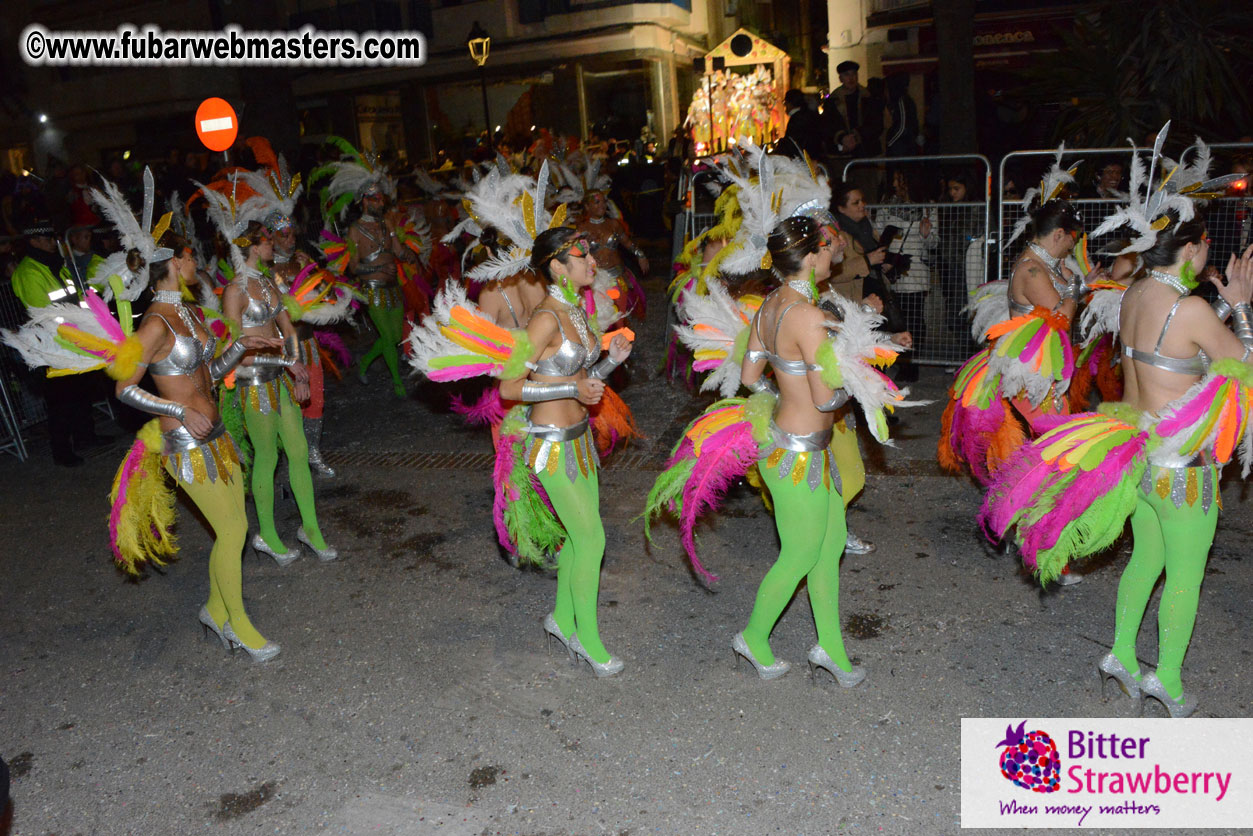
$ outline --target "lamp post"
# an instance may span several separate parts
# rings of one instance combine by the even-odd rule
[[[473,59],[479,67],[485,125],[487,130],[489,149],[494,151],[494,139],[489,110],[486,84],[485,65],[489,55],[491,39],[489,34],[481,26],[476,19],[467,37],[467,46]]]

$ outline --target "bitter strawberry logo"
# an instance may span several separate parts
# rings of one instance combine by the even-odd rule
[[[999,761],[1002,775],[1013,783],[1032,792],[1051,793],[1059,790],[1060,772],[1060,760],[1057,747],[1050,735],[1041,730],[1025,732],[1026,720],[1015,729],[1012,725],[1007,726],[1005,739],[996,745],[1003,748]]]

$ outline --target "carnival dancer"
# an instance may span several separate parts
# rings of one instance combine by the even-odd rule
[[[940,465],[953,472],[967,472],[985,486],[1005,459],[1031,436],[1039,434],[1047,425],[1048,416],[1068,414],[1069,405],[1065,395],[1074,371],[1074,356],[1069,325],[1089,285],[1108,279],[1107,272],[1095,266],[1085,277],[1072,274],[1062,263],[1084,233],[1078,211],[1061,195],[1074,173],[1060,168],[1063,147],[1039,186],[1024,195],[1024,213],[1009,241],[1026,234],[1029,240],[1008,281],[988,283],[978,289],[971,307],[974,311],[972,333],[990,343],[962,366],[949,389],[949,401],[943,416],[938,448]]]
[[[834,413],[852,396],[860,403],[875,438],[888,442],[885,411],[904,404],[906,393],[873,366],[890,363],[903,348],[875,329],[882,317],[843,297],[833,298],[830,312],[819,309],[817,283],[830,275],[832,260],[842,247],[835,227],[801,212],[780,220],[771,159],[762,155],[756,183],[740,191],[744,224],[754,230],[765,225],[772,231],[763,243],[750,234],[744,256],[768,248],[767,262],[784,283],[765,300],[753,318],[741,366],[741,382],[755,392],[749,399],[730,398],[717,402],[689,426],[647,498],[647,520],[667,509],[678,515],[683,542],[696,572],[707,581],[714,579],[695,556],[694,526],[700,515],[716,506],[719,493],[736,478],[747,477],[770,495],[782,546],[779,558],[763,579],[747,627],[732,640],[734,653],[750,662],[763,680],[785,675],[791,665],[775,657],[769,645],[769,634],[802,579],[806,578],[819,641],[807,654],[811,670],[826,669],[842,687],[852,687],[865,679],[865,670],[852,664],[845,651],[838,619],[838,563],[846,542],[844,487],[831,445]],[[775,386],[763,376],[768,366],[775,373]]]
[[[320,267],[310,255],[299,248],[295,217],[297,204],[302,192],[301,175],[290,175],[284,156],[275,154],[267,140],[261,137],[251,137],[246,141],[263,168],[255,172],[241,171],[236,175],[251,188],[265,204],[262,221],[273,242],[273,257],[265,266],[280,291],[298,338],[301,360],[308,372],[309,399],[301,403],[303,429],[307,444],[310,469],[325,477],[335,477],[335,470],[325,463],[321,450],[321,442],[325,403],[325,375],[319,339],[326,340],[346,353],[338,336],[332,333],[316,334],[314,328],[340,322],[349,317],[352,296],[348,288],[336,281],[336,277]]]
[[[557,196],[564,202],[581,202],[583,214],[575,227],[590,243],[598,268],[598,282],[612,281],[618,284],[621,293],[620,308],[643,321],[646,310],[646,296],[640,281],[622,259],[621,252],[628,252],[636,259],[642,272],[646,275],[649,270],[649,263],[642,250],[632,240],[616,206],[612,206],[607,196],[612,183],[608,174],[600,170],[606,158],[589,155],[585,166],[580,173],[568,166],[560,167],[565,187]]]
[[[496,268],[510,275],[528,263],[549,282],[548,298],[537,308],[525,330],[507,331],[492,323],[452,285],[437,298],[433,313],[410,337],[411,361],[416,369],[437,382],[488,374],[501,380],[501,397],[521,403],[506,416],[497,450],[495,518],[499,542],[522,562],[545,565],[557,554],[557,595],[554,611],[543,619],[543,631],[579,660],[587,662],[597,677],[614,676],[625,666],[604,648],[597,622],[599,575],[606,540],[599,510],[598,459],[589,426],[588,407],[598,404],[605,391],[604,379],[631,354],[631,342],[623,332],[601,336],[585,314],[579,291],[591,285],[596,268],[587,240],[564,226],[564,204],[550,216],[543,203],[548,181],[543,167],[537,185],[522,198],[526,222],[524,229],[507,228],[512,247],[496,259]],[[540,231],[532,241],[527,230]],[[598,360],[607,345],[609,356]]]
[[[1103,683],[1113,678],[1130,697],[1157,699],[1174,718],[1193,714],[1199,700],[1184,691],[1180,673],[1196,618],[1200,588],[1221,505],[1220,470],[1239,449],[1245,477],[1253,460],[1253,438],[1246,432],[1253,401],[1253,247],[1228,259],[1226,281],[1213,281],[1234,319],[1234,334],[1202,299],[1190,296],[1207,261],[1210,248],[1203,219],[1197,215],[1192,199],[1219,195],[1232,176],[1206,181],[1209,152],[1201,145],[1192,165],[1172,164],[1160,154],[1170,123],[1160,132],[1147,166],[1140,155],[1132,159],[1130,203],[1111,215],[1092,235],[1130,226],[1135,236],[1125,251],[1141,253],[1149,273],[1125,292],[1120,314],[1125,399],[1057,425],[1006,462],[990,489],[980,517],[990,535],[1005,537],[1013,527],[1025,561],[1044,582],[1056,576],[1069,561],[1101,550],[1119,537],[1129,516],[1134,540],[1133,554],[1119,581],[1112,649],[1097,664]],[[1148,601],[1163,570],[1166,576],[1158,614],[1159,649],[1156,671],[1142,672],[1135,645]]]
[[[155,293],[137,332],[131,333],[130,319],[115,320],[94,290],[88,291],[85,308],[72,304],[50,305],[18,333],[4,336],[30,362],[74,374],[104,367],[115,380],[118,401],[158,417],[143,427],[113,482],[110,524],[111,543],[116,564],[133,575],[145,564],[163,565],[178,552],[171,530],[174,520],[174,498],[161,473],[162,467],[191,499],[214,531],[214,543],[209,560],[209,598],[199,611],[197,620],[229,650],[242,647],[254,661],[265,661],[279,654],[281,646],[261,636],[246,613],[242,596],[241,556],[247,532],[243,479],[237,447],[220,420],[212,387],[238,363],[252,363],[256,352],[277,348],[282,342],[272,337],[240,336],[215,358],[217,341],[197,309],[183,301],[187,284],[196,282],[196,263],[190,244],[169,229],[169,213],[153,225],[153,178],[145,169],[145,202],[141,221],[135,218],[119,188],[108,182],[92,195],[120,234],[125,255],[123,284],[129,289],[152,282]],[[151,375],[156,395],[138,386],[146,372]]]
[[[223,315],[234,333],[280,338],[283,342],[281,354],[258,354],[251,365],[236,371],[234,392],[229,398],[240,412],[254,455],[249,479],[260,531],[249,541],[256,552],[270,555],[282,567],[297,559],[299,552],[285,545],[276,528],[274,514],[274,482],[280,442],[288,460],[289,482],[303,522],[295,537],[324,562],[338,559],[338,551],[326,543],[318,522],[306,441],[298,402],[309,399],[309,370],[301,358],[299,339],[283,301],[282,293],[269,275],[262,273],[262,264],[273,259],[273,239],[258,218],[272,211],[269,203],[255,196],[238,205],[232,197],[206,186],[201,186],[212,219],[229,251],[235,277],[223,293]]]
[[[369,366],[381,355],[392,378],[394,394],[405,398],[406,392],[400,376],[398,346],[403,337],[404,307],[399,281],[399,262],[416,263],[416,256],[403,245],[392,222],[385,217],[388,198],[395,198],[396,184],[372,153],[363,154],[338,136],[327,139],[344,153],[344,158],[315,169],[310,176],[310,186],[323,177],[332,176],[323,192],[324,216],[328,222],[344,213],[353,201],[361,201],[361,214],[348,230],[346,241],[348,257],[348,269],[361,284],[359,288],[366,298],[368,314],[379,336],[358,363],[358,377],[364,384]]]

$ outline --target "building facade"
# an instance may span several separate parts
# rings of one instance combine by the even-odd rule
[[[671,0],[662,3],[625,0],[249,0],[190,0],[173,4],[143,0],[7,0],[0,35],[12,44],[32,21],[55,31],[114,30],[120,23],[155,24],[168,31],[217,30],[232,22],[251,30],[294,30],[309,24],[323,31],[420,31],[427,37],[428,59],[421,67],[190,68],[27,67],[9,53],[0,66],[8,80],[0,107],[17,116],[0,134],[11,169],[16,158],[43,170],[51,157],[97,165],[128,150],[138,160],[163,159],[175,149],[198,149],[192,117],[200,101],[212,95],[228,99],[239,114],[242,135],[266,133],[280,150],[318,143],[328,134],[341,134],[369,149],[423,160],[488,128],[521,135],[537,124],[561,134],[586,137],[589,130],[630,140],[646,129],[662,140],[679,124],[697,79],[692,62],[738,27],[737,0]],[[468,54],[467,37],[475,22],[492,37],[488,58],[481,70]],[[491,124],[485,123],[483,87]]]

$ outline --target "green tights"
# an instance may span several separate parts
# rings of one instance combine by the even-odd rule
[[[394,390],[399,395],[403,396],[405,392],[399,372],[399,360],[398,347],[403,335],[404,312],[402,307],[371,306],[367,306],[367,311],[378,332],[378,337],[364,356],[360,359],[358,369],[360,374],[364,375],[373,361],[381,355],[392,377]]]
[[[237,470],[233,479],[187,483],[175,479],[199,510],[211,527],[215,538],[209,560],[210,593],[205,607],[216,624],[220,627],[229,621],[235,633],[244,644],[255,649],[264,646],[266,640],[251,623],[245,610],[242,595],[241,559],[247,533],[247,522],[242,473]],[[168,464],[166,470],[175,476]]]
[[[1165,580],[1158,612],[1159,647],[1156,674],[1172,698],[1178,700],[1182,695],[1181,669],[1193,629],[1198,607],[1200,586],[1219,515],[1219,506],[1215,501],[1206,514],[1200,501],[1177,509],[1170,498],[1162,499],[1155,493],[1140,493],[1131,520],[1134,543],[1133,554],[1120,579],[1116,599],[1114,654],[1129,671],[1140,677],[1136,653],[1136,639],[1152,592],[1164,568]]]
[[[769,636],[802,579],[806,580],[819,643],[837,665],[846,672],[853,669],[842,640],[838,609],[839,563],[846,541],[845,505],[841,494],[822,485],[812,492],[804,478],[796,485],[790,472],[784,475],[761,459],[758,466],[771,493],[781,545],[780,555],[760,584],[753,609],[743,636],[755,658],[763,665],[775,664],[775,658],[769,646]]]
[[[558,555],[556,602],[552,616],[565,636],[576,635],[590,657],[598,663],[609,662],[610,656],[600,638],[597,623],[597,608],[600,572],[605,546],[605,535],[599,507],[598,473],[593,469],[585,476],[578,472],[573,482],[566,475],[564,458],[570,454],[571,443],[560,444],[560,460],[556,473],[549,474],[545,468],[537,476],[567,534],[567,542]],[[584,439],[590,443],[590,435]]]
[[[281,408],[264,414],[247,404],[244,409],[245,423],[254,451],[251,485],[261,536],[272,549],[279,553],[285,553],[286,549],[275,527],[274,510],[274,480],[278,459],[278,445],[280,441],[288,459],[289,482],[296,500],[305,532],[316,549],[327,548],[317,521],[312,478],[308,462],[308,450],[300,409],[292,400],[286,386],[282,384],[280,391]]]

